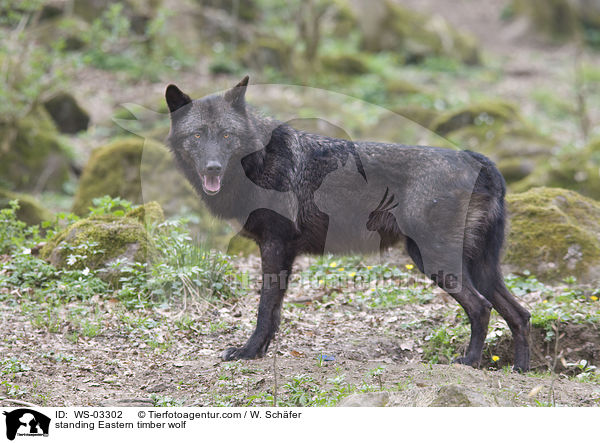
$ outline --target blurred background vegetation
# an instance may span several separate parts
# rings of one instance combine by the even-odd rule
[[[285,84],[320,88],[331,93],[309,95],[308,88],[289,89],[285,95],[265,94],[249,97],[268,113],[305,118],[297,124],[313,131],[341,136],[416,144],[431,144],[481,151],[497,162],[513,194],[544,186],[573,190],[591,199],[600,199],[600,131],[596,125],[600,111],[600,0],[466,0],[451,2],[432,0],[311,0],[307,1],[241,0],[0,0],[0,206],[7,207],[10,199],[21,199],[20,218],[34,224],[65,211],[85,217],[94,199],[107,195],[138,204],[156,198],[168,217],[185,213],[207,242],[222,243],[233,232],[208,216],[183,179],[170,172],[172,164],[162,144],[169,127],[163,97],[165,84],[175,82],[195,98],[231,86],[249,72],[253,84]],[[597,223],[575,226],[583,217],[572,213],[571,206],[546,208],[548,213],[530,213],[545,197],[537,194],[513,202],[513,212],[537,218],[524,224],[548,224],[547,216],[563,210],[563,229],[597,233]],[[570,243],[554,255],[566,257]],[[128,102],[143,106],[137,110],[120,105]]]

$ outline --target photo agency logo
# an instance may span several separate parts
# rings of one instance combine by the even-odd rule
[[[49,435],[49,428],[51,419],[45,415],[32,409],[24,408],[20,408],[9,412],[2,412],[5,416],[6,432],[7,439],[11,441],[15,439],[15,437],[37,437],[41,436],[46,437]]]

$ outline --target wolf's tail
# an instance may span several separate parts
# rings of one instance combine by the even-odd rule
[[[468,210],[481,214],[472,221],[468,216],[467,223],[475,223],[477,226],[465,226],[474,234],[474,238],[470,239],[470,250],[465,263],[473,284],[478,291],[483,294],[492,294],[504,286],[500,265],[501,253],[505,238],[506,218],[505,198],[506,186],[504,178],[493,162],[482,154],[466,151],[470,155],[482,165],[473,190],[473,196]]]

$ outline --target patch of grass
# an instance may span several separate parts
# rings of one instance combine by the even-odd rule
[[[0,373],[3,375],[19,373],[24,372],[31,370],[29,366],[22,362],[16,357],[12,357],[4,359],[0,363]]]
[[[470,335],[470,325],[464,320],[456,325],[443,324],[439,327],[431,331],[425,338],[425,345],[423,349],[423,358],[427,361],[434,364],[441,363],[448,364],[455,358],[460,356],[458,351],[460,346],[465,344],[468,340]]]
[[[335,292],[343,294],[347,303],[356,303],[373,308],[385,308],[412,303],[428,304],[433,298],[432,284],[417,273],[414,269],[414,265],[408,265],[403,269],[386,264],[368,265],[363,264],[361,257],[337,257],[329,255],[318,258],[301,276],[302,280],[311,286],[335,293]]]
[[[152,401],[154,407],[181,407],[184,405],[184,401],[180,399],[176,399],[171,397],[155,394],[150,394],[150,398]]]

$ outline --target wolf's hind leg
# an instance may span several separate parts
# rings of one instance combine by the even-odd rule
[[[471,335],[468,347],[464,356],[456,359],[454,362],[471,366],[477,368],[480,364],[484,343],[486,337],[492,305],[468,282],[468,278],[464,278],[462,288],[458,291],[449,293],[463,308],[466,312],[471,325]]]

